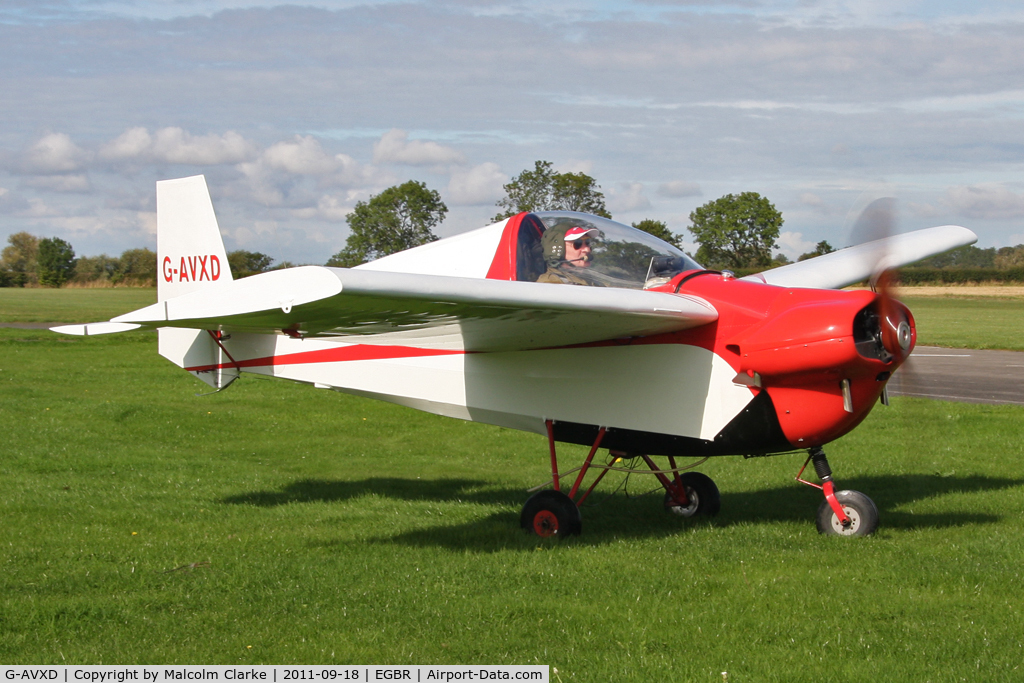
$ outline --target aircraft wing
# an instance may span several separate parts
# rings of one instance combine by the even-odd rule
[[[89,325],[63,326],[54,330],[75,335],[120,331],[119,326],[136,325],[148,328],[172,327],[219,330],[225,332],[282,333],[305,338],[327,338],[369,344],[398,344],[429,348],[475,351],[505,351],[564,346],[634,336],[643,336],[686,329],[715,321],[719,315],[712,305],[696,296],[633,290],[306,266],[261,274],[223,284],[216,288],[188,293],[118,317],[103,326]]]
[[[828,254],[742,278],[785,287],[835,289],[865,281],[882,269],[901,267],[958,247],[969,245],[977,241],[977,235],[970,230],[959,226],[947,225],[896,235],[847,248]]]

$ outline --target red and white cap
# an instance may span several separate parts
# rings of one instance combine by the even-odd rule
[[[574,241],[583,237],[591,232],[596,232],[597,228],[585,228],[577,226],[571,228],[566,231],[564,239],[566,241]]]

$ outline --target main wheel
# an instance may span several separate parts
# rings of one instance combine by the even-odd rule
[[[674,514],[685,517],[691,517],[699,515],[714,516],[720,511],[720,492],[711,478],[699,472],[686,472],[679,476],[686,492],[689,503],[684,506],[676,503],[676,498],[671,491],[666,491],[665,498],[665,507]]]
[[[521,527],[527,531],[542,537],[577,535],[581,532],[581,515],[578,507],[567,495],[561,492],[552,490],[544,490],[534,495],[525,503],[521,515]]]
[[[859,536],[866,536],[872,534],[878,527],[878,511],[873,501],[866,495],[858,491],[844,490],[835,493],[836,498],[851,523],[848,527],[844,528],[827,500],[823,501],[817,512],[817,528],[820,533],[830,535]]]

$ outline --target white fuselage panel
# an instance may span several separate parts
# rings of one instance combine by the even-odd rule
[[[645,344],[487,353],[447,353],[420,355],[412,348],[409,356],[376,359],[374,347],[317,340],[299,340],[281,336],[236,334],[224,344],[233,358],[244,366],[242,370],[324,386],[397,403],[438,414],[542,433],[547,419],[712,440],[754,397],[748,387],[732,383],[736,373],[723,359],[703,348],[679,344]],[[352,360],[324,360],[325,353],[351,354]]]

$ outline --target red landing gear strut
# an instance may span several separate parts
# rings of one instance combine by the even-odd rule
[[[835,491],[832,472],[822,447],[808,449],[808,456],[796,477],[797,481],[822,490],[825,499],[819,507],[817,514],[817,528],[820,533],[831,535],[860,536],[870,535],[876,530],[878,523],[878,511],[873,501],[863,493],[851,490]],[[803,479],[802,475],[809,462],[813,462],[815,471],[822,484],[817,484]]]
[[[623,457],[631,457],[621,452],[609,450],[610,459],[607,465],[594,464],[593,459],[607,431],[605,427],[600,428],[589,452],[568,494],[561,492],[554,434],[554,422],[546,419],[552,471],[552,489],[538,492],[527,501],[521,513],[521,527],[543,538],[558,535],[578,535],[581,530],[581,518],[579,508],[606,474],[612,470],[655,475],[666,490],[664,505],[666,509],[676,514],[687,517],[703,514],[715,515],[720,509],[720,494],[712,479],[698,472],[683,472],[678,468],[674,457],[669,457],[670,470],[660,469],[648,455],[640,455],[649,467],[650,472],[613,466]],[[582,495],[577,496],[589,469],[602,470]]]

